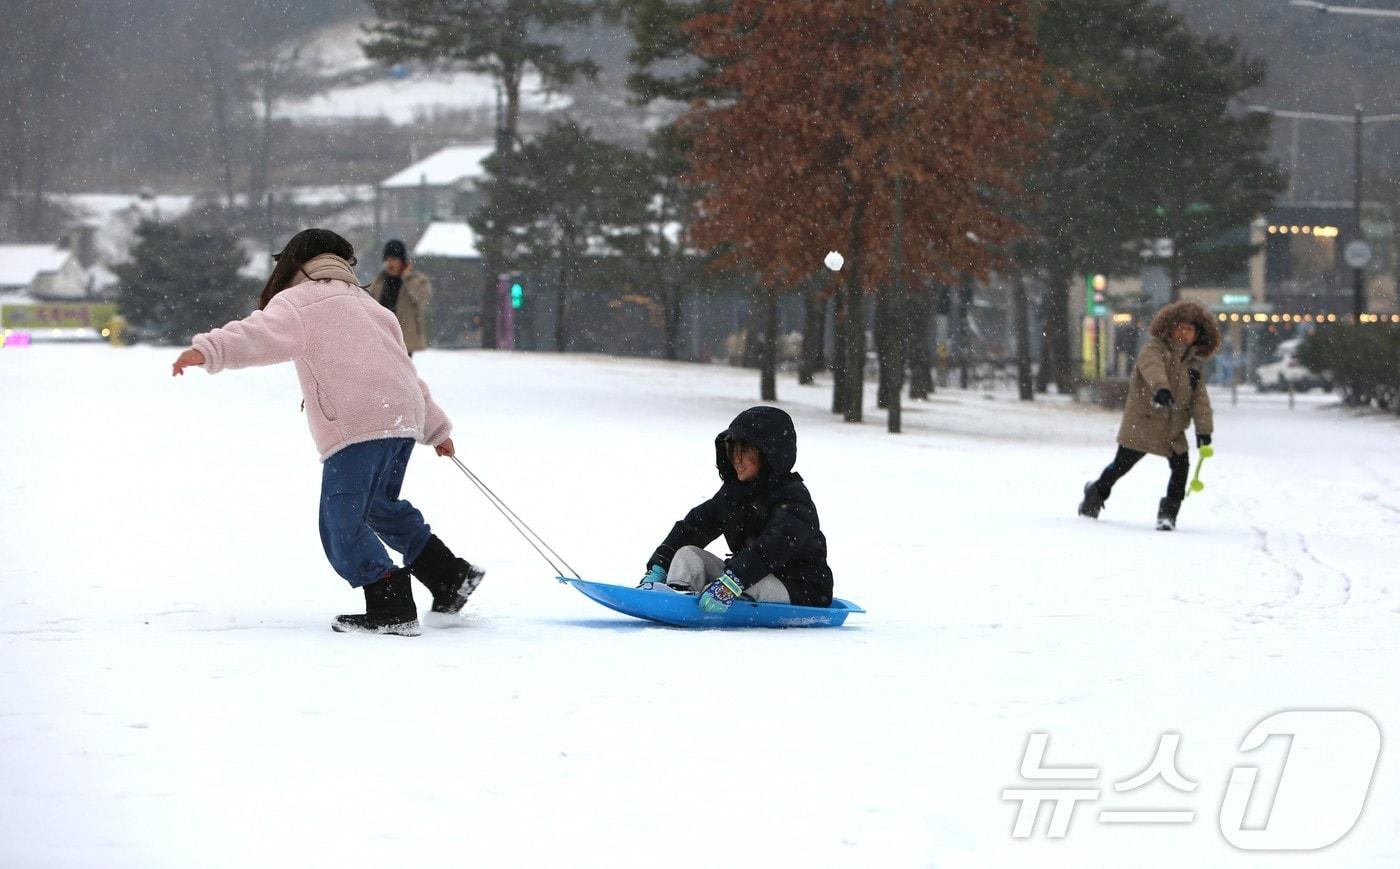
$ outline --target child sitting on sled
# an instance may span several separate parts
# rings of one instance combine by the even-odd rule
[[[722,613],[740,596],[753,600],[826,608],[832,602],[833,576],[826,560],[827,550],[814,503],[800,475],[792,471],[796,458],[796,434],[791,416],[776,407],[760,406],[743,411],[715,440],[716,467],[723,484],[716,494],[678,521],[649,560],[643,585],[700,593],[699,606],[707,612]],[[733,554],[724,560],[702,548],[722,534]]]
[[[1118,449],[1114,458],[1097,479],[1086,483],[1078,514],[1096,519],[1111,493],[1113,485],[1148,453],[1165,457],[1170,464],[1170,477],[1166,495],[1158,504],[1157,530],[1173,531],[1187,486],[1189,458],[1185,429],[1194,422],[1198,449],[1211,443],[1213,416],[1202,368],[1221,345],[1221,335],[1213,319],[1202,306],[1189,300],[1165,306],[1155,315],[1148,330],[1151,337],[1139,355],[1131,380],[1130,390],[1118,437]]]

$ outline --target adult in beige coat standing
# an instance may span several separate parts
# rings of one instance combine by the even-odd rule
[[[1150,339],[1143,348],[1133,372],[1127,402],[1118,436],[1118,452],[1097,480],[1085,484],[1079,515],[1097,518],[1115,483],[1148,453],[1168,458],[1171,473],[1166,496],[1159,503],[1157,530],[1174,530],[1182,500],[1185,496],[1190,461],[1185,431],[1194,423],[1198,448],[1211,443],[1213,416],[1202,368],[1222,344],[1219,329],[1207,311],[1195,302],[1185,301],[1167,305],[1154,316],[1149,328]]]
[[[370,295],[397,316],[403,333],[404,343],[410,355],[427,347],[426,311],[432,295],[432,287],[428,278],[416,270],[409,260],[405,244],[395,238],[386,243],[383,254],[383,268],[367,288]]]

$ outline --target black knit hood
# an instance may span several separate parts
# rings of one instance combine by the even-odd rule
[[[781,480],[791,473],[796,461],[797,453],[795,426],[790,416],[779,408],[768,406],[756,406],[743,411],[733,420],[728,428],[715,437],[716,465],[721,478],[727,485],[738,482],[728,454],[725,440],[732,439],[756,446],[762,454],[763,464],[760,481],[771,482]]]

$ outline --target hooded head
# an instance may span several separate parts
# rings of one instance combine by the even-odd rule
[[[1155,315],[1149,327],[1149,333],[1155,337],[1169,342],[1172,330],[1179,323],[1188,323],[1195,327],[1196,333],[1194,344],[1198,355],[1202,360],[1207,359],[1214,355],[1221,345],[1221,336],[1216,322],[1199,303],[1192,301],[1181,301],[1165,306]]]
[[[730,456],[731,444],[736,441],[756,446],[762,455],[762,467],[758,480],[760,482],[782,478],[792,471],[797,453],[795,427],[791,417],[783,410],[768,406],[756,406],[743,411],[733,420],[728,428],[716,436],[715,443],[717,471],[726,484],[738,481]]]

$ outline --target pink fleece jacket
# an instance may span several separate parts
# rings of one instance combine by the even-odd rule
[[[301,269],[311,279],[276,294],[264,310],[195,337],[191,345],[203,354],[208,373],[292,361],[297,369],[308,423],[322,462],[345,446],[376,439],[409,437],[434,446],[450,437],[451,423],[432,398],[408,355],[397,318],[355,283],[356,277],[345,261],[328,253],[312,259]]]

